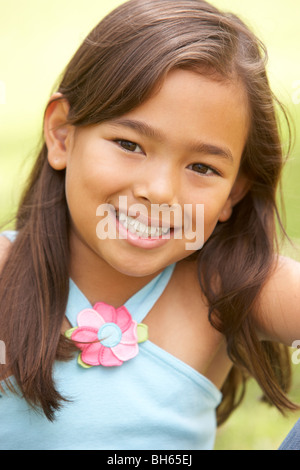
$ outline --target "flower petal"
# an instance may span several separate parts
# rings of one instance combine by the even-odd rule
[[[122,306],[117,309],[117,318],[116,322],[122,331],[123,332],[127,330],[130,326],[133,321],[131,316],[129,312],[126,307]]]
[[[137,333],[137,322],[134,321],[133,320],[126,331],[122,332],[122,337],[120,342],[123,344],[136,344],[138,340]]]
[[[112,348],[111,349],[115,356],[122,361],[126,361],[133,358],[138,354],[139,350],[137,343],[135,344],[122,344],[122,342],[121,341],[118,345]]]
[[[73,332],[79,327],[75,327],[71,328],[65,331],[64,335],[69,339],[71,339]]]
[[[123,364],[123,361],[116,357],[117,356],[113,353],[112,348],[103,347],[102,351],[101,349],[100,357],[101,365],[104,366],[119,366]]]
[[[103,318],[104,322],[108,323],[113,322],[111,323],[116,323],[116,310],[114,307],[103,302],[98,302],[93,307],[96,312]]]
[[[78,355],[78,359],[77,361],[80,366],[86,369],[88,369],[92,367],[91,365],[88,365],[83,362],[81,356],[81,354]]]
[[[77,347],[81,349],[85,348],[85,347],[89,346],[89,343],[92,343],[98,340],[98,335],[97,337],[98,330],[94,328],[86,326],[84,327],[79,327],[75,329],[74,330],[71,335],[71,339],[76,342]]]
[[[100,342],[98,342],[89,345],[85,347],[81,354],[81,358],[84,363],[89,365],[96,366],[101,364],[100,360],[101,356],[101,352],[104,347],[102,346]]]
[[[148,327],[146,324],[140,323],[137,326],[137,333],[138,343],[144,342],[144,341],[148,340]]]
[[[105,322],[101,315],[96,310],[92,309],[85,309],[78,313],[77,320],[78,326],[82,327],[87,326],[95,328],[98,330]]]

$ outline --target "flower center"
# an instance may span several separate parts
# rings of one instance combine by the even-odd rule
[[[114,323],[106,323],[99,329],[98,334],[98,338],[103,346],[111,348],[117,345],[118,345],[121,340],[122,336],[122,332],[118,325]]]

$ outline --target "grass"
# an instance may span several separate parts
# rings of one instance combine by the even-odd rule
[[[280,445],[292,427],[300,416],[300,411],[287,413],[284,417],[276,408],[261,401],[262,392],[254,380],[250,380],[247,389],[246,397],[241,405],[218,430],[217,435],[215,449],[218,450],[277,450]],[[293,385],[289,394],[291,399],[295,402],[300,404],[300,364],[293,367]]]
[[[99,19],[106,13],[122,2],[118,0],[84,0],[52,0],[51,2],[10,0],[1,11],[0,24],[0,51],[1,57],[0,80],[0,224],[14,211],[26,177],[36,151],[36,143],[40,134],[44,106],[59,74],[83,38]],[[266,0],[262,2],[258,0],[211,0],[216,6],[234,11],[252,24],[269,48],[270,59],[269,74],[272,86],[289,108],[297,129],[300,130],[300,105],[295,102],[296,88],[300,75],[300,62],[297,58],[300,39],[297,14],[298,0]],[[277,449],[279,445],[300,414],[294,414],[283,418],[277,410],[259,402],[260,391],[252,380],[249,385],[246,397],[242,405],[218,431],[216,445],[216,449],[241,449],[246,450],[257,449]],[[287,214],[286,225],[289,236],[300,246],[300,220],[299,216],[300,204],[299,182],[300,170],[300,142],[298,138],[285,170],[283,180]],[[294,367],[294,384],[290,394],[300,403],[300,365]],[[299,252],[286,245],[285,252],[300,260]]]

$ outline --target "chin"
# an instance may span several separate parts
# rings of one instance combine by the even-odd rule
[[[141,261],[133,262],[131,259],[131,262],[127,262],[119,263],[121,262],[114,263],[110,263],[112,268],[124,275],[132,277],[145,277],[155,275],[160,272],[164,269],[170,264],[172,264],[172,262],[164,264],[160,263],[149,262]]]

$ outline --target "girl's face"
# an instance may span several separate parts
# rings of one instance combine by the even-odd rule
[[[144,276],[156,273],[168,265],[188,256],[199,247],[195,245],[192,251],[187,250],[187,243],[191,244],[197,237],[191,240],[187,225],[199,234],[203,230],[204,242],[211,235],[218,221],[223,222],[230,218],[232,207],[243,197],[246,181],[238,176],[240,162],[248,131],[248,109],[246,96],[242,86],[236,82],[218,82],[191,71],[175,70],[168,75],[160,89],[148,100],[122,117],[93,126],[68,131],[64,164],[66,168],[66,194],[71,217],[71,240],[73,248],[84,246],[96,263],[100,259],[123,274],[134,276]],[[164,206],[164,214],[169,213],[171,230],[163,238],[162,231],[168,231],[161,212],[151,217],[151,208]],[[140,212],[132,212],[133,218],[126,218],[134,204],[141,204],[146,210],[141,212],[142,226],[133,221]],[[106,222],[116,229],[105,239],[99,239],[100,227],[104,228]],[[152,237],[144,234],[145,226],[152,226]],[[195,208],[204,206],[204,221]],[[108,216],[107,207],[114,208],[116,213],[112,210]],[[186,220],[183,215],[189,208]],[[181,224],[179,216],[181,208]],[[169,206],[177,209],[172,211]]]

